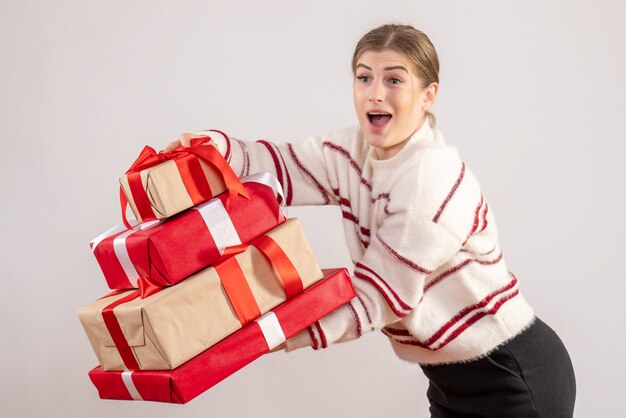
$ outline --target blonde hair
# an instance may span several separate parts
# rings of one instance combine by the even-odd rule
[[[369,31],[357,43],[352,60],[352,71],[355,76],[357,62],[361,55],[367,51],[379,52],[385,50],[393,50],[406,56],[413,65],[414,74],[422,81],[422,87],[426,87],[434,82],[439,83],[439,62],[436,50],[427,35],[421,31],[409,25],[386,24]],[[430,111],[426,111],[431,127],[435,127],[436,118]]]

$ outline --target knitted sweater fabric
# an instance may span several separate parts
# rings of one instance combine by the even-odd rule
[[[533,322],[534,312],[520,292],[518,279],[508,270],[498,242],[498,233],[493,214],[474,175],[460,157],[456,148],[446,144],[441,132],[425,122],[406,142],[400,151],[390,158],[381,160],[363,136],[359,126],[345,127],[320,136],[313,136],[299,142],[276,144],[266,140],[244,141],[218,131],[202,131],[212,138],[233,169],[240,177],[257,172],[269,172],[275,175],[284,188],[286,205],[340,205],[349,254],[354,265],[352,280],[358,296],[286,342],[287,351],[306,346],[325,348],[330,344],[357,339],[367,332],[381,330],[388,338],[399,358],[424,365],[464,362],[481,357],[521,332]]]

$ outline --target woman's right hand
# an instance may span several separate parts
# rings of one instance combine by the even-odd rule
[[[186,132],[180,135],[177,139],[169,143],[162,151],[171,151],[180,146],[189,147],[192,139],[197,138],[201,138],[206,137],[206,135],[202,135]]]

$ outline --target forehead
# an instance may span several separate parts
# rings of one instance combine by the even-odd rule
[[[412,67],[411,63],[406,56],[396,51],[392,50],[374,51],[369,50],[362,53],[355,65],[363,64],[375,70],[382,70],[387,67],[394,66],[402,66],[410,71]]]

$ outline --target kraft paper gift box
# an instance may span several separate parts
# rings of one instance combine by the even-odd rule
[[[254,240],[241,252],[178,283],[143,299],[139,297],[140,291],[116,291],[114,295],[102,298],[77,312],[91,344],[104,370],[171,370],[203,351],[322,278],[322,273],[297,219],[293,218]]]
[[[276,196],[282,196],[282,189],[275,177],[268,173],[259,173],[241,179],[250,199],[243,198],[230,201],[227,192],[220,195],[164,221],[154,221],[137,225],[131,231],[121,225],[100,235],[90,243],[92,250],[111,289],[126,289],[140,287],[140,280],[163,287],[173,285],[219,260],[225,248],[248,242],[274,228],[285,220]]]
[[[190,147],[180,147],[168,152],[157,152],[147,145],[127,172],[120,179],[120,195],[124,224],[130,226],[124,213],[127,201],[139,223],[167,218],[203,202],[228,190],[232,199],[248,196],[236,175],[211,141],[210,137],[193,139]]]
[[[324,270],[325,278],[281,305],[172,371],[103,371],[100,365],[89,372],[89,377],[98,390],[100,398],[107,399],[155,401],[173,403],[186,403],[242,368],[281,343],[317,321],[356,296],[350,277],[345,269]]]

